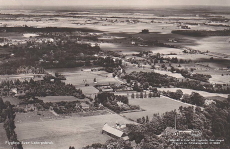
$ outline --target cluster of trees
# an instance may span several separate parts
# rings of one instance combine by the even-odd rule
[[[230,30],[228,29],[229,30],[224,29],[226,30],[220,30],[212,31],[208,30],[210,31],[202,30],[173,30],[172,33],[174,34],[178,34],[190,36],[200,37],[209,36],[229,36],[230,34]]]
[[[120,59],[114,59],[113,57],[107,56],[109,57],[100,57],[96,60],[94,60],[93,64],[96,65],[100,66],[105,67],[105,71],[110,72],[108,73],[113,73],[116,68],[122,65],[122,60]]]
[[[142,118],[138,118],[137,121],[137,123],[144,124],[149,122],[149,117],[148,116],[144,117],[144,115]]]
[[[46,105],[44,106],[44,103],[43,106],[45,107],[47,108],[51,106],[52,108],[53,106],[53,110],[58,114],[67,114],[76,113],[84,111],[92,111],[105,109],[102,107],[94,107],[89,105],[89,108],[85,109],[82,108],[81,102],[77,101],[70,102],[66,102],[62,101],[63,102],[50,103],[46,103]],[[88,102],[87,104],[89,104]]]
[[[3,88],[5,92],[9,92],[9,90],[13,88],[17,88],[18,92],[21,91],[25,93],[25,97],[44,96],[73,96],[83,99],[81,98],[85,98],[84,93],[83,95],[82,90],[74,88],[76,87],[70,84],[66,84],[63,82],[59,81],[55,81],[53,82],[48,79],[45,79],[41,81],[34,81],[32,78],[30,81],[24,80],[26,81],[14,80],[16,81],[9,80],[11,81],[4,81],[0,83],[0,88]]]
[[[156,97],[160,97],[160,93],[158,92],[150,92],[147,94],[146,92],[142,93],[144,92],[140,92],[140,95],[137,91],[136,96],[133,92],[131,95],[131,98],[149,98]]]
[[[139,86],[143,86],[143,84],[146,84],[150,86],[157,87],[168,87],[173,86],[181,88],[187,88],[196,90],[200,90],[209,92],[218,93],[225,93],[229,94],[230,92],[230,88],[222,85],[215,85],[215,86],[209,83],[204,83],[200,81],[197,80],[185,79],[181,81],[174,77],[169,76],[167,75],[163,75],[158,73],[152,72],[135,72],[135,71],[129,74],[126,74],[123,78],[127,80],[128,81],[133,80],[138,81],[141,85]]]
[[[162,94],[165,96],[178,100],[180,100],[183,95],[183,92],[179,89],[177,90],[175,91],[177,92],[166,91],[168,92],[163,91]]]
[[[49,106],[52,106],[54,111],[58,114],[68,114],[77,112],[81,112],[82,110],[80,106],[76,106],[76,104],[80,104],[80,102],[76,101],[70,102],[66,102],[62,101],[62,102],[53,103],[49,103],[52,104]]]
[[[45,82],[47,81],[35,82],[31,81],[29,82],[24,84],[25,89],[28,89],[26,93],[28,93],[26,94],[33,97],[34,96],[73,96],[83,99],[81,98],[85,98],[84,93],[83,95],[82,90],[78,89],[77,89],[71,84],[65,84],[65,83],[60,81],[54,82]]]
[[[199,106],[202,106],[203,107],[205,103],[206,98],[201,95],[200,94],[196,92],[192,92],[191,95],[186,94],[182,94],[184,93],[180,90],[175,91],[177,92],[166,91],[168,92],[163,91],[162,93],[163,95],[174,99],[179,100],[183,102],[188,103]]]
[[[28,72],[29,70],[29,69],[26,71],[20,72],[19,70],[21,66],[33,68],[34,69],[30,69],[31,72],[33,73],[37,72],[41,73],[44,72],[43,68],[42,68],[29,60],[24,59],[22,58],[18,58],[20,59],[15,59],[11,61],[2,61],[4,62],[0,64],[0,75],[6,75],[22,73]],[[39,69],[38,71],[36,70]]]
[[[23,149],[22,145],[20,141],[18,141],[16,131],[15,133],[15,128],[16,128],[14,120],[15,120],[15,110],[14,112],[13,107],[10,103],[10,102],[7,101],[4,103],[1,97],[0,99],[0,122],[4,122],[4,125],[3,126],[6,132],[7,137],[10,143],[11,142],[16,142],[16,144],[14,144],[13,143],[12,148],[19,149]]]
[[[140,107],[135,105],[129,105],[129,102],[127,97],[126,96],[114,95],[113,93],[103,92],[102,93],[98,93],[98,94],[95,98],[95,104],[94,102],[95,107],[98,107],[99,104],[103,104],[102,105],[117,113],[119,113],[123,111],[134,110],[140,109]],[[124,103],[122,105],[118,105],[118,102]]]
[[[194,73],[192,74],[187,71],[188,70],[185,70],[181,69],[183,70],[176,69],[174,70],[178,73],[182,73],[181,74],[183,77],[197,80],[205,82],[208,82],[211,77],[211,75],[200,74]]]
[[[204,106],[205,100],[206,100],[205,97],[204,97],[198,93],[194,92],[193,92],[190,94],[192,95],[184,94],[181,100],[183,102],[189,103],[195,105],[200,106]]]
[[[164,56],[159,53],[157,53],[155,54],[150,56],[151,63],[158,63],[159,60],[160,63],[164,63],[164,59],[165,60],[172,63],[190,63],[191,62],[190,58],[189,60],[182,59],[178,59],[177,57],[171,57],[173,58],[167,57],[162,57]]]
[[[3,57],[9,59],[8,61],[4,61],[1,65],[2,66],[0,70],[1,74],[16,74],[17,72],[16,70],[21,66],[32,66],[37,68],[42,67],[42,68],[73,67],[78,67],[88,65],[90,64],[90,60],[95,60],[96,58],[91,55],[97,54],[101,51],[99,46],[92,46],[89,44],[79,43],[77,38],[71,35],[70,33],[66,32],[67,33],[52,34],[53,42],[47,41],[43,41],[42,32],[41,35],[42,38],[38,38],[30,40],[28,40],[26,44],[22,44],[12,45],[9,47],[5,47],[10,49],[14,55],[13,57],[7,56]]]

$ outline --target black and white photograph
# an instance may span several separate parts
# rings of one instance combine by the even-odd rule
[[[0,149],[230,149],[230,0],[0,0]]]

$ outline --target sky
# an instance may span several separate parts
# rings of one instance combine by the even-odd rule
[[[12,6],[10,5],[23,6],[31,5],[40,6],[80,6],[105,6],[142,6],[146,7],[155,6],[174,5],[204,5],[223,6],[230,6],[230,0],[0,0],[0,6]]]

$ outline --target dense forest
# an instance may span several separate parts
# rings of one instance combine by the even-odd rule
[[[84,93],[83,95],[82,90],[78,89],[76,89],[73,85],[69,84],[65,84],[65,83],[60,81],[60,80],[57,81],[50,79],[50,77],[44,77],[44,80],[40,81],[35,81],[32,79],[29,81],[26,80],[24,81],[17,80],[13,82],[14,81],[2,81],[0,84],[0,88],[3,89],[2,95],[6,96],[11,90],[12,89],[17,88],[17,90],[19,98],[22,97],[28,98],[38,96],[44,97],[45,96],[74,96],[80,98],[85,98]]]

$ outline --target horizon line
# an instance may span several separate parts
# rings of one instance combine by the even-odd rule
[[[94,8],[92,7],[99,8],[146,8],[163,7],[173,7],[171,6],[176,7],[230,7],[230,6],[222,5],[208,5],[204,4],[206,5],[199,4],[201,5],[192,4],[186,5],[182,4],[180,5],[176,4],[178,5],[148,5],[150,6],[142,5],[122,5],[124,6],[117,5],[113,6],[109,5],[63,5],[65,6],[57,5],[1,5],[0,8],[4,8],[5,6],[5,8],[14,7],[28,7],[26,8],[31,7],[74,7],[72,8],[77,7],[89,7]]]

